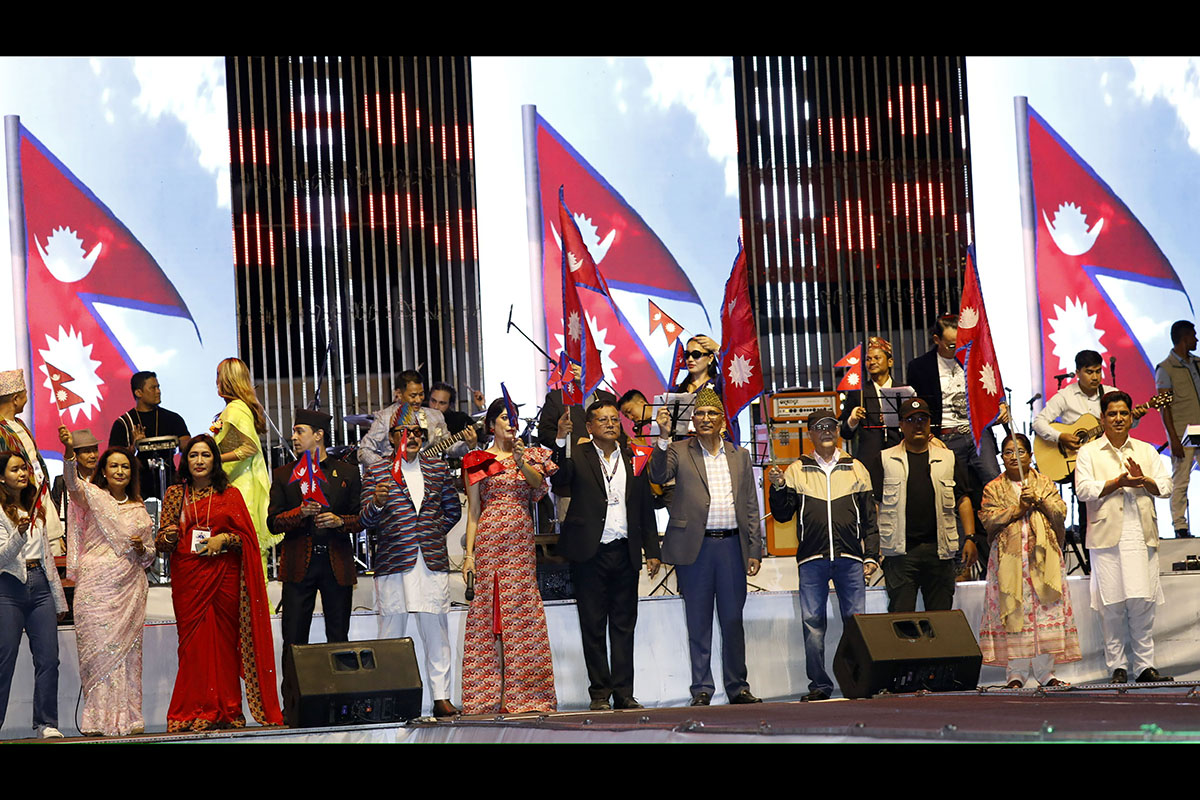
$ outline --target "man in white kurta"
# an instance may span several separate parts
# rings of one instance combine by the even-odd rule
[[[1091,583],[1092,607],[1100,613],[1107,668],[1112,671],[1112,683],[1126,683],[1129,668],[1136,674],[1138,683],[1172,680],[1158,673],[1154,665],[1153,625],[1156,605],[1165,601],[1159,580],[1157,522],[1153,498],[1170,496],[1173,484],[1154,446],[1128,436],[1132,421],[1130,396],[1115,390],[1101,397],[1101,421],[1105,435],[1079,449],[1074,485],[1079,499],[1087,504],[1088,518],[1092,520],[1087,542],[1092,566]],[[1126,627],[1132,655],[1126,654]]]

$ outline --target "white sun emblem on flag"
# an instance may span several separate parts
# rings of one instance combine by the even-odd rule
[[[746,384],[751,378],[753,371],[753,365],[745,357],[740,354],[736,354],[730,362],[728,377],[733,384],[739,388]]]
[[[310,483],[307,481],[301,481],[300,486],[302,495],[306,495],[310,493]]]
[[[979,316],[978,311],[972,307],[967,306],[962,309],[960,314],[958,326],[959,329],[970,329],[975,327],[978,322]]]
[[[850,372],[846,377],[847,383],[851,386],[858,386],[860,381],[860,376],[858,372]]]
[[[613,357],[616,343],[610,344],[606,342],[607,328],[599,329],[595,317],[585,311],[585,315],[592,343],[600,353],[604,377],[612,385],[616,385],[615,372],[618,365]],[[558,350],[565,350],[565,343],[563,335],[555,333],[558,344]],[[578,321],[572,312],[574,326],[578,326]],[[578,332],[576,332],[573,337],[578,339]]]
[[[989,395],[996,396],[999,391],[997,384],[996,377],[991,363],[981,366],[979,378],[982,385]]]
[[[99,387],[105,383],[96,370],[102,363],[91,358],[92,344],[84,344],[81,334],[72,325],[68,331],[59,326],[57,339],[46,334],[46,348],[38,351],[42,359],[72,376],[73,380],[63,385],[84,400],[62,411],[70,414],[72,424],[76,422],[81,414],[91,421],[93,411],[99,411],[102,397]],[[55,400],[55,392],[48,370],[44,363],[38,367],[46,379],[41,385],[48,390],[49,401],[53,404]]]
[[[1060,372],[1074,371],[1074,357],[1079,351],[1088,349],[1103,353],[1108,350],[1100,341],[1105,332],[1096,327],[1097,314],[1089,314],[1086,302],[1081,302],[1076,298],[1064,298],[1063,306],[1053,305],[1055,317],[1048,320],[1053,332],[1048,335],[1054,346],[1052,353],[1058,360],[1057,368]]]
[[[577,342],[581,337],[581,327],[578,312],[572,311],[568,318],[568,332],[571,339]]]

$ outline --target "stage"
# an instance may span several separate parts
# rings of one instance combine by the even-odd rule
[[[759,705],[667,708],[604,712],[574,712],[461,718],[451,721],[416,720],[405,725],[373,725],[295,730],[253,728],[204,734],[131,736],[112,739],[66,739],[63,743],[96,744],[145,743],[499,743],[777,743],[1156,742],[1200,742],[1200,699],[1192,683],[1168,687],[1132,688],[1073,687],[1065,690],[1004,690],[887,696],[866,700],[832,700],[818,703],[772,702]]]
[[[796,580],[795,561],[789,558],[770,558],[754,581],[744,614],[750,686],[757,695],[784,707],[808,691],[798,597],[794,590],[781,588]],[[361,734],[339,729],[330,739],[363,735],[374,741],[420,741],[477,736],[489,741],[512,740],[515,724],[523,733],[554,730],[554,737],[591,733],[583,730],[589,700],[574,601],[552,601],[545,604],[560,713],[547,718],[555,723],[510,722],[496,729],[464,719],[460,726],[394,726]],[[636,696],[648,709],[654,736],[662,736],[698,712],[686,708],[690,673],[682,599],[674,595],[655,595],[640,599],[636,646]],[[1155,633],[1159,669],[1181,681],[1200,681],[1200,573],[1164,574],[1162,583],[1167,602],[1158,608]],[[168,587],[152,587],[144,631],[143,706],[148,737],[164,733],[167,709],[177,669],[177,640]],[[1056,675],[1074,685],[1106,680],[1098,616],[1090,607],[1088,578],[1073,576],[1067,579],[1084,659],[1058,667]],[[31,737],[32,664],[27,646],[22,644],[1,740]],[[75,735],[75,712],[80,689],[74,629],[63,626],[60,630],[59,728],[67,735]],[[372,611],[371,580],[360,578],[351,623],[351,640],[376,639],[378,621]],[[984,582],[959,583],[954,602],[977,632],[984,601]],[[959,705],[947,706],[947,722],[969,731],[975,723],[955,723],[960,714],[976,714],[996,703],[1018,702],[1018,708],[1027,708],[1027,696],[971,695],[965,697],[978,705],[968,712]],[[454,669],[452,699],[461,698],[461,654],[466,608],[453,607],[449,620]],[[829,670],[843,628],[830,594],[827,666]],[[887,608],[886,592],[878,587],[867,590],[867,613],[884,613]],[[1004,684],[1003,668],[984,666],[979,680],[983,686]],[[1140,689],[1114,701],[1120,709],[1127,703],[1161,703]],[[257,735],[308,740],[314,733],[262,731]],[[312,642],[324,641],[322,616],[314,616]],[[281,659],[279,617],[272,618],[278,668]],[[727,700],[719,687],[712,708],[697,719],[705,720]],[[821,708],[863,707],[863,700],[820,704]],[[1151,715],[1134,726],[1155,723],[1167,730],[1179,730]],[[421,665],[424,653],[415,626],[410,626]],[[720,676],[719,647],[714,647],[714,674]],[[627,715],[591,715],[596,720],[627,719]],[[1055,708],[1069,708],[1071,703],[1054,694]],[[421,713],[429,714],[432,700],[426,692]],[[1165,549],[1197,547],[1189,539]],[[277,603],[280,584],[272,582],[270,596]],[[248,736],[252,730],[233,734],[209,734],[217,737]],[[1018,725],[1014,730],[1024,736],[1037,732]],[[835,723],[827,721],[812,725],[824,730]],[[1194,714],[1193,699],[1184,704]],[[629,730],[612,739],[633,735]]]

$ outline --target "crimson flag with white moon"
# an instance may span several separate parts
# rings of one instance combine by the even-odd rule
[[[1115,357],[1118,370],[1117,386],[1140,403],[1155,393],[1154,367],[1167,353],[1150,353],[1143,344],[1173,320],[1162,319],[1167,297],[1188,297],[1180,278],[1147,229],[1091,166],[1030,106],[1027,119],[1036,223],[1036,272],[1041,331],[1043,385],[1039,388],[1048,398],[1055,390],[1054,374],[1075,371],[1074,354],[1084,349],[1099,351],[1107,368]],[[1159,446],[1166,438],[1160,425],[1139,427],[1138,436]],[[1110,374],[1104,383],[1114,382]]]
[[[968,248],[958,327],[956,356],[964,368],[968,416],[975,446],[978,453],[982,438],[1000,415],[1000,405],[1005,402],[1004,387],[995,351],[991,329],[978,276],[973,246]]]
[[[196,326],[188,307],[154,258],[104,203],[22,125],[19,148],[26,250],[26,309],[32,375],[27,377],[35,441],[57,442],[60,419],[71,427],[88,427],[100,436],[106,435],[116,417],[130,405],[129,380],[137,368],[122,342],[106,322],[101,309],[116,307],[187,319]]]

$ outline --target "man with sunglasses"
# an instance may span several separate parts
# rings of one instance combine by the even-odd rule
[[[749,452],[720,439],[725,416],[722,401],[711,388],[703,388],[697,393],[693,418],[697,436],[672,443],[666,433],[670,427],[670,410],[660,407],[656,421],[662,431],[649,461],[649,480],[661,484],[676,480],[669,521],[662,546],[662,560],[675,565],[679,591],[683,597],[688,632],[691,673],[691,706],[709,705],[715,690],[711,667],[712,625],[714,606],[721,629],[723,678],[730,704],[762,702],[750,692],[746,668],[743,611],[747,593],[746,577],[758,574],[763,547],[756,492]]]
[[[900,444],[883,452],[883,491],[878,520],[880,551],[884,558],[882,567],[889,597],[889,612],[911,612],[916,610],[917,592],[921,593],[926,611],[948,610],[952,607],[956,572],[954,560],[959,550],[959,537],[955,519],[956,511],[965,535],[961,556],[966,567],[974,566],[978,559],[978,551],[972,538],[975,530],[973,509],[966,488],[966,468],[951,450],[931,445],[930,407],[923,398],[907,398],[900,406],[900,425],[904,439]]]
[[[564,451],[569,433],[561,424],[554,457],[560,468],[551,478],[555,490],[568,489],[572,500],[561,526],[557,552],[571,561],[592,711],[641,708],[633,694],[634,631],[637,617],[639,571],[644,551],[650,578],[658,572],[660,551],[649,482],[646,473],[634,475],[630,453],[618,444],[622,422],[615,402],[608,400],[596,400],[586,411],[586,429],[592,440],[575,448],[570,458]]]
[[[825,666],[826,606],[830,579],[834,583],[843,620],[866,611],[865,579],[877,570],[879,541],[871,479],[865,465],[843,453],[837,446],[838,422],[829,412],[817,410],[808,415],[808,435],[814,446],[814,455],[803,455],[784,472],[775,464],[768,470],[770,511],[777,522],[789,522],[799,511],[797,556],[799,576],[799,589],[809,689],[802,702],[830,699],[834,686]]]
[[[378,531],[375,565],[375,608],[378,614],[379,639],[405,637],[409,615],[415,616],[425,656],[425,674],[434,716],[451,716],[459,712],[450,701],[451,677],[451,654],[448,630],[449,594],[449,563],[445,537],[461,517],[462,510],[455,484],[444,461],[420,455],[428,430],[427,415],[431,411],[414,404],[403,404],[392,414],[388,438],[396,454],[394,461],[377,463],[367,468],[363,477],[361,523]]]

